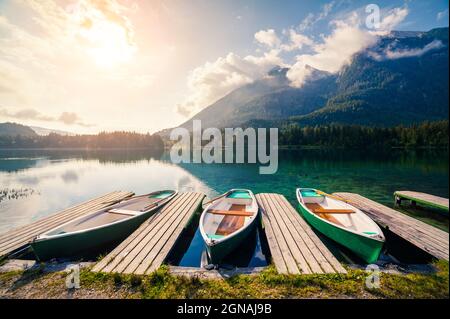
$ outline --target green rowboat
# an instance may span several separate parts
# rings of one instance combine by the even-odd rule
[[[31,247],[38,260],[43,261],[55,258],[68,258],[90,256],[95,252],[99,252],[103,249],[119,243],[127,237],[135,230],[160,207],[169,201],[175,196],[176,192],[171,190],[165,190],[130,198],[101,210],[93,212],[70,221],[36,237],[31,243]]]
[[[323,234],[328,237],[349,249],[369,264],[377,261],[385,240],[383,232],[374,221],[361,211],[343,200],[332,195],[327,194],[315,189],[305,188],[299,188],[296,192],[301,212],[305,219],[315,228]]]
[[[256,223],[259,208],[256,199],[250,190],[240,189],[233,189],[211,201],[201,215],[199,226],[201,234],[206,246],[209,262],[213,264],[219,264],[228,254],[237,249],[242,242],[248,237]]]

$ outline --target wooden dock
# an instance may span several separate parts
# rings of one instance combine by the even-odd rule
[[[0,257],[7,256],[26,248],[35,237],[51,229],[83,215],[103,208],[109,206],[135,194],[133,192],[116,191],[87,201],[46,217],[28,225],[20,227],[0,235]]]
[[[199,210],[205,195],[201,193],[190,192],[188,193],[180,193],[154,215],[146,221],[132,234],[126,239],[109,254],[94,266],[92,270],[96,272],[100,272],[138,274],[148,274],[159,268],[169,253],[183,230],[187,225],[193,214]]]
[[[449,234],[441,230],[376,202],[357,194],[351,193],[334,193],[333,195],[341,197],[352,205],[360,209],[381,226],[388,229],[417,247],[427,252],[433,256],[439,259],[449,260]]]
[[[282,195],[265,193],[256,195],[256,197],[261,209],[263,225],[267,238],[273,262],[278,272],[284,274],[341,273],[347,273],[344,268],[317,236],[299,214]]]
[[[429,194],[419,192],[411,191],[397,191],[394,193],[395,203],[401,205],[401,200],[407,200],[411,201],[414,206],[417,203],[427,206],[436,208],[444,210],[448,212],[449,210],[449,199]]]

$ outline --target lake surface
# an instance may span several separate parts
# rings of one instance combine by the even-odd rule
[[[248,188],[256,192],[275,192],[283,194],[296,208],[295,188],[300,186],[317,188],[327,192],[355,192],[389,206],[393,204],[393,192],[397,190],[415,190],[449,198],[449,187],[448,151],[408,151],[394,150],[386,152],[378,152],[339,150],[311,150],[279,151],[279,171],[273,175],[259,175],[258,165],[248,164],[172,164],[167,154],[157,159],[145,151],[96,151],[0,150],[0,233],[26,224],[80,202],[116,190],[124,190],[142,194],[161,189],[177,189],[181,191],[202,191],[209,197],[217,196],[231,188]],[[172,257],[175,263],[186,266],[200,266],[203,243],[194,221],[177,255]],[[262,266],[266,263],[257,230],[254,236],[243,249],[247,252],[238,265]],[[448,231],[448,218],[422,210],[411,211],[407,213]]]

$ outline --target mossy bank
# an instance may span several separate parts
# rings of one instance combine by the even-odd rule
[[[80,289],[66,289],[66,272],[57,272],[47,273],[38,268],[31,271],[21,271],[4,273],[0,274],[0,298],[212,298],[367,298],[449,298],[449,273],[448,262],[436,262],[437,272],[432,274],[408,274],[404,275],[383,273],[380,279],[380,287],[371,289],[366,286],[367,273],[361,270],[349,270],[347,274],[311,275],[278,275],[273,267],[269,267],[258,275],[239,275],[226,280],[190,278],[171,275],[167,267],[163,266],[157,271],[147,276],[125,275],[97,273],[92,272],[87,269],[82,269],[80,275]]]

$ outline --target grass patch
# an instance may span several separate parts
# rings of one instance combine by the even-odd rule
[[[81,288],[76,292],[82,296],[83,291],[97,292],[101,293],[106,291],[116,298],[280,298],[449,298],[449,269],[448,262],[435,262],[436,273],[430,274],[414,274],[402,275],[381,273],[381,287],[377,289],[368,289],[365,284],[367,273],[362,270],[355,270],[349,269],[347,274],[301,275],[279,275],[272,265],[257,275],[239,275],[225,280],[209,279],[203,279],[196,277],[181,277],[170,274],[168,267],[164,265],[150,275],[143,276],[120,274],[111,274],[92,272],[88,269],[81,269],[80,274]],[[56,275],[38,274],[34,275],[30,273],[27,279],[34,278],[37,282],[43,278],[55,281],[55,285],[46,284],[44,289],[63,289],[64,273]],[[10,273],[0,274],[0,281],[6,282],[12,278],[19,276],[23,278],[24,273]],[[31,282],[29,286],[38,287],[38,283]],[[52,293],[47,291],[47,295],[57,295]]]

